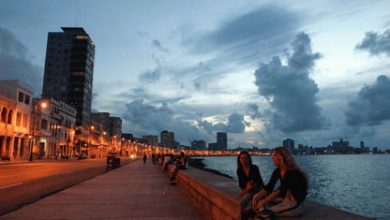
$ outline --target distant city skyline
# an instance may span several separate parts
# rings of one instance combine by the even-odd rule
[[[367,146],[387,149],[390,145],[390,65],[389,60],[390,28],[389,1],[328,1],[305,1],[292,3],[288,1],[198,1],[194,2],[170,1],[126,1],[98,2],[90,0],[61,1],[3,0],[0,4],[0,79],[18,79],[32,86],[36,97],[41,95],[48,33],[61,31],[61,27],[83,27],[96,44],[95,54],[92,108],[94,112],[109,112],[111,116],[121,117],[123,121],[123,132],[140,137],[147,135],[158,135],[165,130],[175,132],[175,139],[188,147],[193,140],[203,140],[209,143],[214,142],[216,133],[222,131],[228,134],[228,148],[243,147],[271,147],[283,144],[282,140],[289,138],[305,145],[326,146],[333,141],[343,139],[357,147],[362,140]]]

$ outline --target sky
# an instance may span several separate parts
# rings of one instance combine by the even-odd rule
[[[357,148],[363,140],[368,147],[390,148],[390,15],[390,1],[361,0],[347,1],[257,1],[229,1],[215,0],[211,1],[143,0],[136,1],[118,0],[106,1],[84,0],[0,0],[0,79],[19,79],[32,87],[37,97],[41,94],[48,32],[61,32],[61,27],[83,27],[96,45],[93,87],[93,111],[109,112],[111,116],[121,117],[123,121],[122,131],[132,133],[138,137],[145,135],[159,135],[162,130],[174,131],[177,142],[188,146],[193,139],[209,142],[216,142],[216,131],[228,132],[228,147],[272,147],[280,145],[285,138],[293,138],[295,143],[318,147],[327,145],[342,138]]]

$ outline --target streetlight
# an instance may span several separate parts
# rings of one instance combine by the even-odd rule
[[[93,131],[95,127],[92,125],[90,127],[89,138],[89,142],[87,148],[87,152],[86,153],[88,158],[89,154],[89,148],[92,142],[92,131]]]
[[[32,124],[30,129],[31,135],[29,136],[30,138],[29,144],[30,146],[30,154],[29,161],[33,161],[33,149],[35,142],[35,131],[36,115],[38,110],[48,109],[48,105],[47,101],[37,101],[37,103],[33,103],[32,116]]]

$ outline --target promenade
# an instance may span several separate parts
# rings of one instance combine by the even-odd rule
[[[185,220],[196,219],[205,219],[201,212],[185,195],[179,186],[171,184],[165,172],[161,171],[157,165],[154,167],[149,159],[144,166],[142,160],[135,160],[120,168],[99,176],[57,193],[31,204],[25,206],[20,209],[0,217],[1,220],[24,220],[79,219],[154,219],[181,219]]]

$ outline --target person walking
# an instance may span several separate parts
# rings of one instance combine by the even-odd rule
[[[147,157],[146,153],[144,151],[143,157],[143,161],[145,165],[147,158]]]

